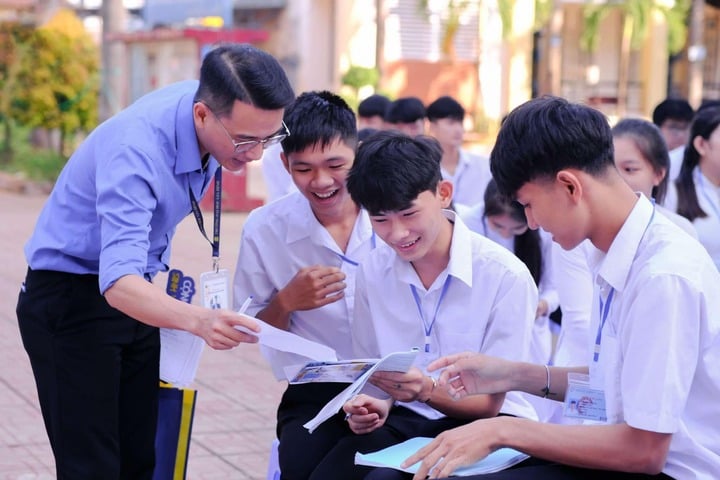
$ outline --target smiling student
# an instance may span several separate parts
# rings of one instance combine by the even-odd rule
[[[404,463],[423,462],[414,479],[424,479],[432,467],[431,478],[448,477],[457,467],[479,460],[500,447],[511,447],[535,457],[508,471],[470,478],[481,480],[510,479],[714,479],[720,471],[720,438],[716,420],[720,415],[720,369],[720,298],[717,294],[720,276],[703,246],[659,213],[646,197],[636,195],[620,176],[613,163],[612,135],[606,119],[598,110],[551,96],[528,101],[510,113],[501,129],[491,155],[491,169],[501,191],[523,205],[530,227],[546,229],[562,247],[569,250],[588,238],[598,250],[592,265],[596,286],[591,329],[595,346],[585,367],[549,367],[467,352],[442,358],[430,365],[429,370],[443,369],[439,383],[448,394],[460,399],[511,391],[521,391],[559,400],[571,399],[581,392],[597,407],[583,414],[595,424],[575,425],[546,424],[518,418],[500,417],[477,421],[442,434]],[[568,374],[590,374],[587,383]]]
[[[380,372],[372,376],[372,383],[381,390],[374,395],[362,394],[344,405],[350,427],[359,435],[343,437],[315,470],[312,480],[333,478],[362,479],[371,469],[353,463],[355,452],[370,452],[416,436],[432,436],[476,418],[495,416],[499,413],[535,418],[535,412],[525,399],[515,394],[481,395],[457,402],[435,386],[435,382],[427,373],[426,366],[441,355],[464,350],[472,350],[519,360],[527,359],[538,292],[527,268],[511,252],[468,229],[452,211],[446,210],[452,198],[452,184],[441,177],[440,166],[441,148],[434,138],[422,136],[412,137],[396,132],[379,132],[362,143],[348,178],[348,189],[356,202],[368,211],[376,234],[386,242],[371,253],[360,267],[357,279],[355,311],[351,331],[355,356],[375,358],[416,347],[420,349],[415,365],[408,373]],[[372,479],[406,478],[405,473],[383,470],[372,472]]]
[[[253,300],[246,312],[275,326],[335,349],[339,359],[353,358],[350,325],[353,312],[355,278],[358,266],[377,243],[367,214],[354,203],[345,186],[346,176],[353,163],[357,141],[356,118],[350,107],[337,95],[323,91],[302,93],[288,109],[284,119],[292,134],[283,141],[281,158],[298,191],[251,212],[243,228],[234,285],[234,300],[237,305],[252,294]],[[311,383],[288,386],[278,407],[279,464],[283,479],[306,479],[339,437],[350,433],[342,414],[324,422],[311,436],[303,426],[328,401],[347,386],[341,383]],[[266,349],[264,353],[279,381],[287,378],[283,367],[306,363],[305,358]]]

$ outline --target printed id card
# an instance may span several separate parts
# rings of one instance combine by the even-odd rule
[[[216,272],[205,272],[200,275],[200,290],[204,307],[212,309],[229,309],[229,275],[227,269],[221,269]]]
[[[564,416],[569,417],[603,422],[607,420],[604,392],[601,390],[591,388],[588,375],[573,372],[568,374],[568,386],[564,402]]]

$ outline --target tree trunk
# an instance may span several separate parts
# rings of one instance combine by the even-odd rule
[[[696,109],[700,106],[703,96],[703,64],[705,48],[703,44],[704,28],[704,14],[705,4],[704,0],[693,0],[690,16],[690,28],[688,46],[689,67],[688,78],[688,102]]]
[[[627,111],[627,106],[628,100],[630,59],[631,51],[631,44],[634,22],[634,20],[631,15],[624,13],[623,28],[619,61],[617,92],[617,109],[616,113],[620,119],[624,117]]]

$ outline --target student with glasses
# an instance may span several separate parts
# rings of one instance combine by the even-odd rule
[[[257,338],[234,329],[238,324],[257,331],[257,324],[229,310],[212,310],[176,300],[150,282],[157,272],[168,270],[170,243],[177,225],[202,197],[220,166],[234,172],[260,157],[264,146],[279,141],[289,133],[282,123],[284,109],[295,97],[284,71],[274,57],[249,45],[227,44],[210,51],[202,62],[199,81],[180,82],[152,92],[96,128],[68,161],[38,219],[34,232],[24,248],[29,268],[19,296],[17,313],[21,335],[32,365],[45,424],[55,458],[58,479],[149,479],[153,476],[160,346],[158,326],[186,330],[200,337],[215,349],[228,349]]]

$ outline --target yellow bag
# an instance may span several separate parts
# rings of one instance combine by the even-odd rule
[[[158,421],[156,433],[155,446],[156,462],[152,480],[185,480],[194,412],[196,401],[197,391],[193,389],[173,387],[171,384],[160,382],[160,386],[158,398]]]

